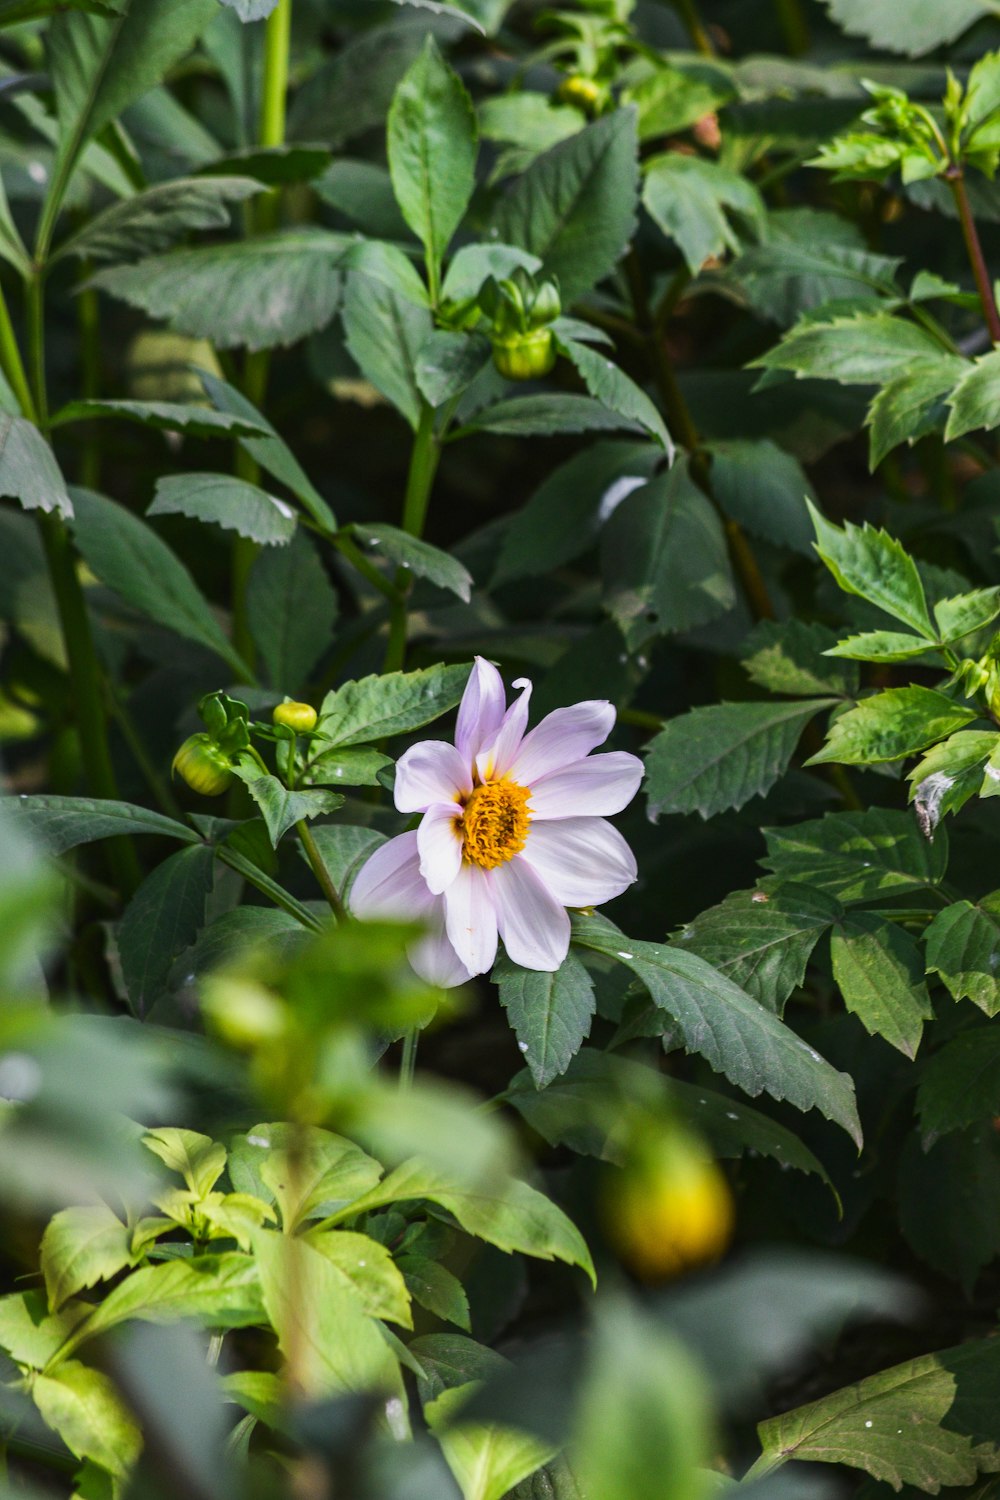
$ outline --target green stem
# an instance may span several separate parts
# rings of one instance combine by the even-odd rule
[[[359,573],[379,592],[392,603],[398,599],[398,593],[393,583],[388,580],[362,552],[347,533],[339,532],[331,538],[334,545],[355,570]]]
[[[1000,317],[992,284],[972,211],[964,176],[960,167],[952,166],[945,174],[955,200],[966,248],[989,333],[994,345],[1000,344]]]
[[[790,54],[796,57],[804,55],[809,50],[810,38],[808,26],[798,0],[775,0],[775,8],[786,46]]]
[[[348,914],[307,822],[301,819],[296,824],[296,830],[310,866],[319,885],[338,922],[342,923],[348,920]]]
[[[704,56],[715,58],[716,51],[708,32],[700,18],[694,0],[675,0],[676,7],[687,29],[696,50]]]
[[[419,1039],[419,1031],[414,1029],[404,1035],[398,1083],[401,1091],[412,1087],[414,1075]]]
[[[32,421],[36,421],[35,405],[30,386],[14,332],[6,299],[0,286],[0,365],[25,417]]]
[[[418,423],[413,442],[403,508],[402,527],[408,534],[419,538],[423,533],[432,487],[440,458],[441,446],[435,430],[435,409],[422,400]],[[389,636],[383,670],[387,672],[401,669],[405,660],[407,629],[407,599],[411,580],[407,569],[399,568],[395,578],[395,597],[390,604]]]
[[[225,845],[219,845],[216,850],[217,856],[220,860],[242,876],[247,882],[303,926],[313,932],[324,931],[323,925],[313,913],[282,887],[241,854]]]
[[[100,391],[100,343],[99,302],[96,290],[86,287],[77,296],[77,312],[80,341],[81,371],[81,393],[84,399],[97,399]],[[97,489],[100,482],[101,445],[94,431],[93,424],[87,424],[80,466],[80,482],[85,488]]]

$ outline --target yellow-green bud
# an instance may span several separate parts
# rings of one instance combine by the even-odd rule
[[[517,381],[525,381],[542,377],[550,372],[556,361],[556,351],[551,331],[546,326],[527,333],[493,340],[493,360],[496,368],[505,378]]]
[[[317,721],[317,712],[313,707],[305,703],[288,700],[274,708],[272,717],[274,723],[291,729],[297,733],[307,733],[315,728]]]
[[[202,732],[191,735],[179,748],[172,763],[172,773],[182,778],[191,789],[203,796],[217,796],[226,791],[235,779],[229,758],[218,746],[209,734]]]
[[[277,1042],[285,1034],[287,1027],[287,1013],[279,998],[270,990],[253,981],[227,975],[211,976],[203,987],[202,1008],[211,1029],[223,1040],[236,1048],[249,1050]]]
[[[610,101],[610,94],[608,89],[594,79],[581,74],[574,74],[563,80],[556,92],[556,98],[558,102],[576,107],[589,117],[594,117],[602,113]]]
[[[728,1244],[733,1222],[733,1207],[728,1185],[718,1166],[686,1132],[672,1126],[636,1144],[605,1193],[605,1209],[608,1231],[627,1265],[645,1281],[663,1280],[718,1258]]]

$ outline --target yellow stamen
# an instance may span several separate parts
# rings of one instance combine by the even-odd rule
[[[529,820],[527,805],[531,790],[505,779],[484,783],[473,790],[465,805],[461,826],[464,843],[462,858],[485,869],[492,869],[509,860],[524,847],[527,839]]]

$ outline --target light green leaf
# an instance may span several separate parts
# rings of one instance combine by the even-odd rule
[[[906,757],[949,735],[977,717],[976,712],[932,689],[912,685],[904,688],[891,689],[864,700],[832,721],[825,744],[807,763],[875,764],[892,762]]]
[[[357,1295],[366,1313],[412,1330],[413,1324],[410,1302],[410,1292],[402,1271],[386,1246],[364,1234],[339,1229],[333,1231],[309,1232],[303,1238],[338,1269]]]
[[[848,915],[834,929],[831,939],[833,974],[847,1009],[857,1015],[871,1035],[880,1035],[911,1059],[915,1056],[923,1032],[923,1022],[934,1017],[923,975],[920,955],[914,940],[900,927],[867,911]]]
[[[705,819],[729,808],[740,808],[754,796],[764,795],[786,771],[803,730],[816,714],[836,703],[832,698],[789,702],[725,703],[696,708],[669,721],[649,743],[646,782],[650,816],[655,822],[662,813],[698,812]]]
[[[938,885],[947,872],[948,844],[943,829],[932,842],[922,836],[914,819],[903,812],[874,808],[866,811],[836,813],[781,829],[763,829],[768,852],[761,863],[783,879],[819,887],[846,903],[911,892]]]
[[[340,794],[323,790],[312,789],[301,791],[288,789],[275,775],[261,775],[258,766],[249,761],[233,768],[243,782],[263,815],[272,844],[276,849],[281,839],[296,823],[330,813],[343,805],[344,799]]]
[[[65,517],[73,517],[73,506],[66,485],[51,449],[34,424],[22,417],[0,412],[0,496],[15,499],[26,510],[38,510],[57,513]]]
[[[935,643],[908,633],[883,630],[877,630],[847,637],[829,648],[827,654],[832,657],[861,661],[898,663],[935,653]]]
[[[556,338],[557,348],[574,365],[592,397],[612,411],[647,431],[670,455],[673,451],[673,444],[660,414],[648,396],[604,354],[570,338]]]
[[[381,777],[393,764],[392,758],[373,748],[359,747],[355,748],[329,750],[314,757],[309,763],[308,782],[314,785],[360,786],[377,786],[383,784]],[[371,835],[373,830],[364,830]]]
[[[984,766],[1000,745],[1000,733],[969,730],[958,733],[931,748],[909,774],[910,797],[924,836],[931,839],[941,818],[960,809],[981,788]]]
[[[424,245],[436,278],[446,249],[465,212],[475,184],[477,122],[472,102],[459,78],[444,61],[433,38],[429,35],[421,52],[396,89],[387,122],[387,152],[394,193],[405,220]]]
[[[736,214],[759,232],[763,225],[765,214],[763,201],[754,185],[738,173],[708,159],[670,152],[651,158],[645,165],[643,203],[651,217],[666,236],[676,242],[692,274],[697,274],[706,260],[740,249],[740,239],[730,222],[729,214]]]
[[[400,413],[414,429],[417,425],[423,399],[417,383],[416,371],[419,354],[432,328],[431,316],[426,307],[418,306],[384,283],[362,273],[350,272],[347,277],[342,314],[346,346],[364,376]]]
[[[635,105],[638,111],[640,141],[670,135],[686,129],[734,98],[734,82],[727,72],[699,59],[696,63],[679,67],[660,61],[656,69],[623,91],[623,103]]]
[[[898,375],[883,386],[869,408],[866,423],[870,428],[869,466],[873,470],[895,448],[905,441],[910,446],[929,433],[942,431],[949,420],[945,398],[969,368],[967,361],[942,351],[935,357],[917,359],[910,369]]]
[[[955,644],[967,636],[991,623],[1000,613],[1000,587],[979,589],[953,597],[940,600],[933,606],[941,641],[947,644]]]
[[[66,1361],[51,1374],[38,1374],[32,1386],[32,1396],[44,1420],[78,1458],[92,1460],[119,1480],[126,1478],[142,1447],[142,1434],[134,1419],[122,1402],[110,1378],[102,1372],[75,1361]]]
[[[215,524],[265,546],[285,546],[296,530],[295,513],[286,502],[278,500],[256,485],[230,476],[211,473],[190,473],[162,477],[157,482],[153,501],[146,515],[182,514],[197,520]]]
[[[742,664],[753,682],[773,692],[801,696],[836,693],[854,697],[858,686],[858,669],[829,660],[827,652],[837,642],[833,632],[822,624],[792,619],[788,621],[761,621],[748,636],[743,649]]]
[[[330,647],[338,611],[338,599],[313,542],[302,527],[297,527],[288,546],[263,549],[252,566],[247,587],[247,613],[253,638],[271,686],[288,695],[299,696],[317,662]]]
[[[809,317],[801,321],[772,349],[751,363],[752,367],[791,371],[798,379],[818,378],[846,385],[882,385],[908,372],[917,360],[940,360],[947,354],[940,342],[920,325],[884,312],[859,313],[825,318]]]
[[[812,529],[804,500],[813,497],[813,490],[798,460],[768,439],[714,442],[707,446],[712,458],[712,493],[724,511],[753,534],[782,547],[809,555],[812,547]]]
[[[139,611],[174,632],[207,647],[227,663],[244,682],[253,676],[224,633],[185,566],[151,528],[129,511],[91,490],[74,489],[74,534],[79,550],[96,575]]]
[[[144,1018],[167,986],[168,975],[176,959],[193,942],[205,920],[205,907],[214,879],[214,850],[210,845],[200,844],[175,852],[153,870],[132,896],[117,929],[117,942],[124,982],[134,1014]]]
[[[303,1128],[297,1141],[294,1127],[277,1123],[260,1123],[234,1144],[231,1174],[234,1185],[278,1203],[283,1233],[292,1234],[304,1221],[328,1213],[374,1188],[383,1174],[380,1164],[349,1140],[317,1127]],[[296,1160],[294,1173],[289,1162],[294,1154]]]
[[[18,1364],[35,1369],[44,1368],[64,1344],[75,1326],[91,1312],[89,1305],[83,1301],[66,1303],[57,1314],[49,1314],[46,1295],[40,1288],[0,1297],[0,1347]]]
[[[188,827],[160,813],[122,802],[50,795],[34,794],[10,800],[4,805],[5,816],[20,822],[54,854],[61,854],[82,844],[123,834],[137,833],[164,835],[190,844],[201,843],[198,834]]]
[[[551,973],[521,969],[504,956],[497,960],[491,976],[499,988],[499,997],[518,1040],[519,1048],[538,1088],[542,1089],[565,1070],[589,1034],[595,1006],[593,981],[585,968],[571,950],[558,970]]]
[[[40,1262],[46,1285],[50,1307],[54,1313],[74,1294],[112,1277],[132,1261],[129,1229],[105,1204],[73,1206],[56,1213],[47,1226],[41,1241]]]
[[[704,960],[677,947],[635,940],[624,936],[605,918],[576,916],[573,921],[573,940],[624,964],[639,978],[665,1016],[679,1028],[686,1049],[704,1056],[710,1065],[752,1098],[764,1091],[805,1111],[814,1108],[843,1127],[861,1149],[861,1135],[851,1078],[835,1069],[771,1013]]]
[[[555,146],[533,162],[501,201],[493,223],[499,241],[525,249],[541,258],[545,275],[558,278],[563,304],[568,307],[610,272],[626,250],[635,227],[638,190],[637,140],[635,111],[626,108],[613,111]]]
[[[186,433],[202,437],[216,437],[224,435],[245,436],[265,433],[268,429],[265,425],[249,417],[226,414],[201,405],[123,400],[87,400],[71,401],[51,418],[53,427],[69,424],[78,421],[115,417],[136,422],[154,429]]]
[[[1000,892],[992,892],[975,903],[962,899],[944,908],[932,921],[926,932],[926,961],[928,972],[936,973],[956,1000],[968,998],[991,1018],[1000,1012]]]
[[[934,639],[936,633],[928,611],[924,589],[914,561],[895,538],[866,524],[860,529],[848,521],[842,529],[830,523],[810,504],[810,511],[816,532],[816,551],[844,591],[862,598],[891,615],[925,638]]]
[[[469,674],[469,666],[439,664],[411,672],[393,672],[349,682],[327,694],[323,702],[313,748],[316,754],[328,748],[368,744],[422,727],[447,712],[459,702]]]
[[[971,366],[966,364],[965,371],[952,391],[948,401],[950,413],[945,430],[945,441],[952,441],[970,432],[982,429],[988,431],[1000,425],[1000,349],[979,357]]]
[[[894,0],[824,0],[834,21],[850,34],[864,36],[874,47],[911,56],[920,56],[956,39],[969,27],[984,17],[1000,15],[1000,8],[990,0],[912,0],[907,11],[905,26],[901,26],[899,13]]]
[[[262,184],[249,176],[214,175],[201,177],[182,177],[159,183],[124,200],[112,204],[55,249],[50,263],[70,255],[94,261],[130,261],[162,251],[192,230],[225,228],[231,219],[227,203],[244,201],[262,191]]]
[[[148,1132],[143,1139],[143,1144],[158,1157],[172,1171],[182,1176],[189,1190],[198,1198],[204,1198],[209,1193],[225,1169],[227,1157],[225,1146],[200,1133],[175,1127],[164,1127]]]
[[[413,573],[455,594],[466,603],[470,600],[473,581],[469,572],[459,561],[440,549],[393,526],[380,523],[354,523],[350,529],[359,539],[397,565],[407,568]]]
[[[461,1409],[480,1386],[471,1382],[445,1390],[424,1406],[424,1417],[440,1445],[446,1461],[461,1489],[463,1500],[500,1500],[554,1456],[555,1450],[528,1434],[495,1425],[462,1421]]]

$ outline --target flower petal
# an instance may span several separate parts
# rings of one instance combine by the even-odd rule
[[[481,656],[477,656],[459,707],[455,739],[456,746],[465,761],[470,765],[483,747],[495,737],[502,723],[506,707],[506,698],[502,678],[498,670]]]
[[[609,736],[617,715],[614,706],[606,700],[589,700],[552,711],[526,737],[511,761],[509,771],[511,778],[522,786],[531,786],[542,777],[564,769],[585,756]]]
[[[532,823],[525,848],[518,857],[530,864],[554,898],[565,906],[580,907],[600,904],[620,894],[635,881],[637,872],[634,855],[621,834],[602,818],[584,816]]]
[[[550,819],[577,816],[608,816],[619,812],[631,802],[640,784],[644,769],[643,762],[637,757],[625,752],[612,752],[588,757],[532,783],[529,809],[533,819]]]
[[[441,894],[456,878],[461,870],[463,841],[461,829],[461,808],[454,803],[434,803],[426,812],[417,830],[417,842],[420,858],[420,872],[431,892]]]
[[[408,813],[423,811],[433,803],[454,802],[460,794],[468,794],[472,788],[470,764],[464,760],[455,747],[445,742],[429,740],[420,742],[404,752],[397,763],[394,791],[395,805],[399,811]]]
[[[450,988],[468,981],[471,975],[456,953],[445,932],[444,901],[438,897],[430,923],[430,932],[408,950],[409,961],[418,975],[429,982],[444,988]]]
[[[565,909],[524,859],[516,857],[490,873],[499,931],[510,959],[525,968],[550,972],[558,969],[566,957],[570,939],[570,919]]]
[[[505,776],[525,736],[532,685],[530,679],[516,679],[512,686],[521,689],[521,694],[508,709],[498,732],[494,738],[476,757],[476,765],[481,781],[486,781]]]
[[[486,972],[493,964],[497,946],[497,920],[485,871],[473,864],[464,864],[458,876],[444,894],[447,936],[461,961],[472,975]]]
[[[383,917],[407,920],[419,919],[427,913],[435,899],[420,873],[416,832],[407,832],[390,840],[376,849],[359,871],[352,888],[350,902],[351,909],[358,917]]]

